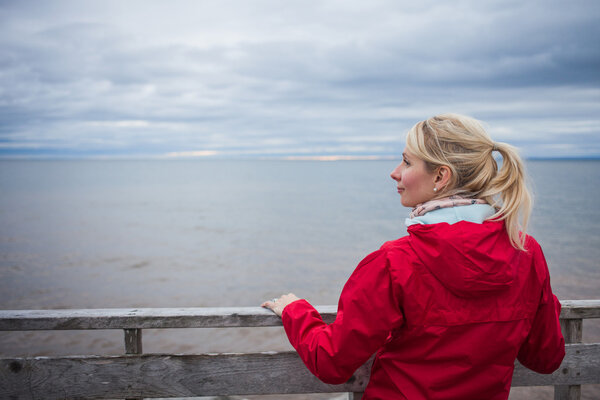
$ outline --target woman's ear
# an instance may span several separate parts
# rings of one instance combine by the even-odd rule
[[[450,181],[452,176],[452,172],[448,166],[443,165],[439,167],[438,166],[434,180],[437,188],[438,186],[440,190],[446,187]]]

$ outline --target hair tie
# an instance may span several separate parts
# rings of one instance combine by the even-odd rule
[[[492,151],[499,151],[499,150],[498,146],[495,142],[492,147]]]

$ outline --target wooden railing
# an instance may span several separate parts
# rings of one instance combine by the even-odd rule
[[[347,383],[340,385],[325,384],[312,376],[294,352],[184,355],[164,354],[142,354],[142,330],[162,328],[209,328],[282,326],[280,319],[267,310],[256,307],[238,308],[99,309],[91,310],[0,310],[0,331],[122,329],[125,337],[125,354],[120,356],[86,356],[7,358],[0,358],[0,398],[23,399],[192,397],[199,396],[348,392],[355,398],[359,398],[369,379],[369,363],[361,366]],[[555,399],[580,399],[580,384],[600,384],[600,344],[582,344],[582,319],[600,318],[600,300],[577,301],[562,301],[561,322],[567,343],[567,354],[560,368],[551,375],[541,375],[524,368],[517,361],[512,386],[555,386]],[[335,306],[316,307],[327,323],[335,319]]]

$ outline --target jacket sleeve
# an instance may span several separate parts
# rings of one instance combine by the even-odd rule
[[[298,300],[285,307],[282,316],[284,328],[292,345],[310,371],[325,383],[338,384],[346,382],[358,368],[368,360],[370,356],[382,346],[393,328],[399,327],[403,321],[399,296],[395,291],[385,251],[379,250],[366,257],[357,267],[342,290],[339,302],[336,320],[330,325],[325,324],[316,310],[306,300]]]
[[[540,302],[533,320],[531,329],[525,341],[520,348],[517,358],[524,366],[536,372],[547,374],[551,373],[559,367],[565,355],[565,342],[561,330],[559,319],[561,308],[561,304],[557,298],[552,292],[550,284],[550,279],[545,259],[540,249],[537,262],[541,263],[545,271],[545,278],[542,289]]]

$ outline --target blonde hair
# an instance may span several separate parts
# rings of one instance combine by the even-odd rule
[[[525,250],[525,233],[531,211],[533,200],[527,185],[524,165],[515,147],[505,143],[494,142],[487,133],[480,122],[472,118],[456,114],[442,114],[417,123],[407,134],[406,145],[408,150],[416,156],[425,161],[427,169],[431,172],[442,166],[447,166],[452,172],[450,181],[435,197],[443,197],[454,195],[459,195],[469,198],[481,198],[497,209],[496,213],[488,219],[493,220],[504,220],[511,243],[516,249]],[[492,151],[497,151],[502,157],[502,165],[499,171]]]

